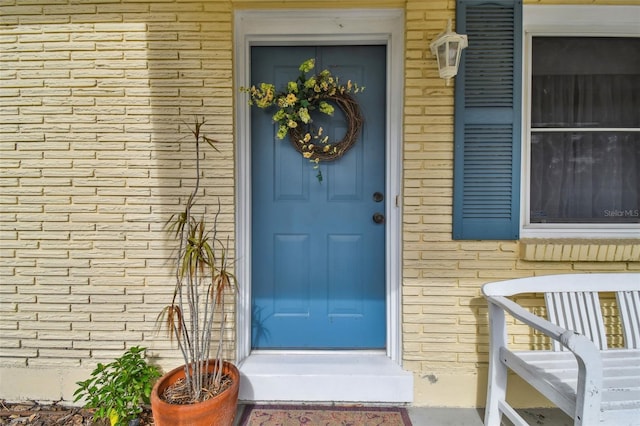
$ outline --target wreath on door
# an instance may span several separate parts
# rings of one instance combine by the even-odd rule
[[[315,59],[308,59],[299,66],[300,74],[296,80],[287,82],[286,90],[276,92],[274,84],[266,83],[240,89],[250,94],[249,104],[265,109],[275,105],[278,109],[273,116],[273,121],[278,124],[277,139],[283,139],[287,136],[295,149],[314,164],[314,168],[318,170],[317,179],[322,182],[322,175],[318,165],[322,161],[332,161],[338,159],[354,145],[361,130],[363,119],[358,104],[352,95],[360,92],[365,89],[350,80],[344,85],[326,69],[312,76],[306,76],[315,66]],[[341,141],[332,141],[324,132],[323,127],[314,127],[311,113],[315,111],[332,116],[335,110],[334,104],[344,112],[347,123],[347,130]]]

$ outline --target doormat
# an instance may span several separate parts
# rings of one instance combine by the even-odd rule
[[[303,405],[264,405],[253,404],[245,406],[239,424],[241,426],[357,426],[412,426],[407,410],[400,407],[337,406]]]

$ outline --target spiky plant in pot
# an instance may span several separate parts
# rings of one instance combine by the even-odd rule
[[[165,326],[172,339],[176,341],[184,360],[184,377],[167,386],[161,385],[162,393],[159,398],[170,404],[179,405],[194,404],[211,399],[222,393],[239,379],[226,375],[222,355],[223,337],[226,324],[225,297],[235,286],[235,277],[231,271],[228,256],[230,239],[218,236],[218,222],[220,211],[220,201],[211,222],[207,222],[205,212],[195,212],[195,206],[201,191],[201,151],[203,143],[217,151],[215,140],[206,136],[201,132],[206,120],[196,119],[190,130],[195,144],[195,177],[193,187],[181,213],[172,215],[167,224],[167,229],[177,242],[175,257],[175,285],[171,303],[162,310],[158,317],[158,323]]]

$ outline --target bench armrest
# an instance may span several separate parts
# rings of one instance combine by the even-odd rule
[[[535,315],[511,300],[503,296],[491,296],[485,295],[489,303],[491,340],[490,349],[490,356],[491,362],[499,362],[497,357],[501,347],[507,349],[505,312],[547,336],[559,342],[575,356],[578,366],[578,371],[574,418],[580,419],[578,425],[585,419],[587,425],[591,419],[597,419],[599,414],[603,381],[603,367],[602,358],[599,350],[595,344],[585,336],[571,330],[567,330],[541,317]]]
[[[503,296],[485,296],[489,302],[500,307],[514,317],[558,342],[581,358],[589,360],[593,358],[600,360],[600,355],[599,351],[594,343],[584,336],[571,330],[567,330],[549,321],[530,312],[511,300]]]

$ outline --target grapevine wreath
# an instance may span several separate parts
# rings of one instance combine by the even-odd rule
[[[311,161],[318,170],[317,180],[322,181],[322,175],[318,167],[319,161],[330,161],[340,158],[356,141],[361,130],[363,119],[358,104],[351,94],[356,94],[365,89],[350,80],[344,85],[326,69],[310,77],[306,76],[315,66],[315,59],[308,59],[299,66],[300,74],[295,81],[289,81],[285,90],[276,93],[274,84],[264,83],[243,90],[250,94],[250,104],[265,109],[275,105],[278,109],[273,116],[273,121],[278,124],[277,139],[283,139],[287,136],[296,150]],[[314,128],[311,112],[315,111],[332,116],[334,112],[334,103],[346,114],[347,130],[341,141],[331,141],[328,136],[324,135],[322,127]]]

